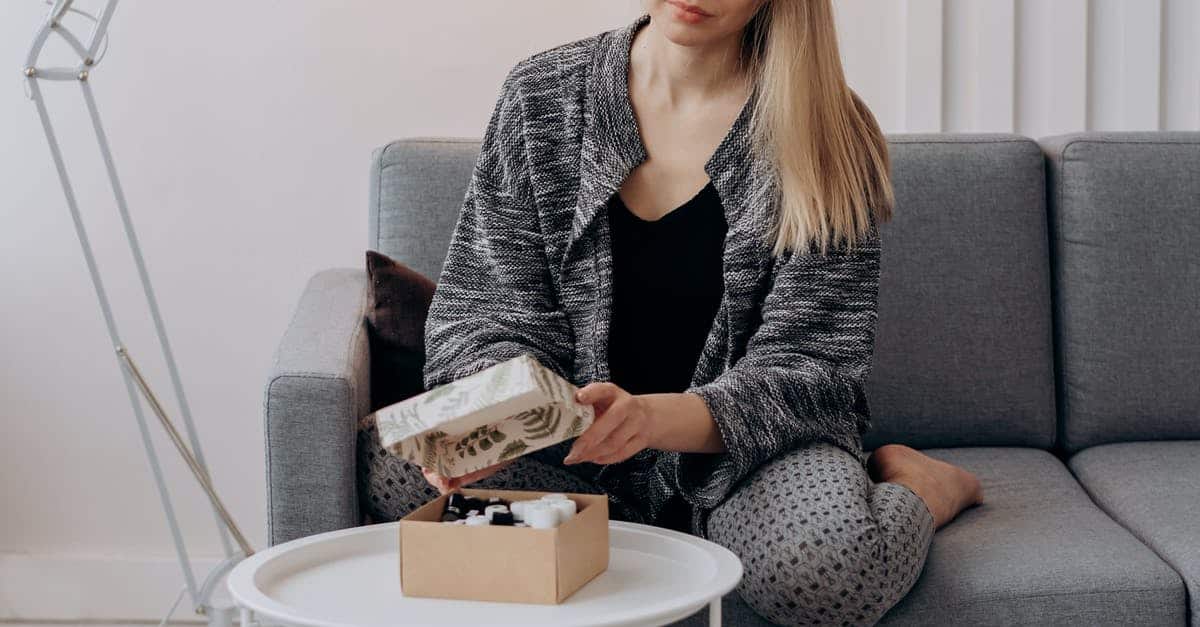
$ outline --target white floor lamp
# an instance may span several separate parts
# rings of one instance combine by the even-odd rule
[[[107,45],[107,29],[119,0],[106,0],[97,17],[71,7],[75,0],[54,0],[44,22],[35,35],[23,70],[30,99],[35,103],[59,177],[76,232],[126,387],[129,399],[172,536],[189,595],[195,612],[206,617],[210,625],[231,625],[235,607],[213,603],[214,587],[236,563],[254,552],[213,489],[176,364],[136,235],[89,81],[90,75],[102,58],[101,45]],[[185,442],[123,344],[104,287],[40,87],[41,81],[69,81],[79,84],[105,166],[127,241],[133,257],[172,383],[188,438]],[[193,570],[143,412],[143,397],[210,500],[226,558],[199,583]],[[72,67],[43,67],[38,64],[43,49],[52,36],[58,36],[79,56],[79,65]],[[62,21],[69,11],[93,21],[91,33],[85,41],[73,34]],[[233,536],[238,548],[231,547],[229,535]],[[173,605],[164,622],[174,610]]]

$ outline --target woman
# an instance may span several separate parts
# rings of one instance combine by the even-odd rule
[[[739,554],[747,570],[739,592],[765,618],[784,624],[872,624],[909,590],[922,570],[933,531],[983,496],[974,475],[904,446],[886,445],[867,458],[860,439],[871,423],[864,387],[873,348],[880,255],[879,222],[891,218],[887,147],[872,115],[847,86],[841,69],[830,0],[645,0],[646,13],[627,26],[532,55],[510,71],[489,124],[426,324],[425,384],[430,389],[525,352],[581,387],[577,399],[596,408],[596,422],[576,440],[453,481],[425,472],[425,479],[442,491],[477,482],[484,487],[609,493],[615,518],[680,528],[710,538]],[[407,491],[396,515],[430,497],[414,478],[419,470],[392,459],[392,474]]]

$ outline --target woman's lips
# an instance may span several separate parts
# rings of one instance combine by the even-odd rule
[[[667,3],[674,8],[674,17],[682,21],[693,24],[698,23],[712,16],[712,15],[693,5],[688,4],[680,0],[667,0]]]

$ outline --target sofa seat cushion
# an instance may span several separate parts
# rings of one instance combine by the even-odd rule
[[[1192,624],[1200,626],[1200,440],[1179,441],[1136,442],[1102,445],[1084,449],[1069,459],[1069,466],[1083,486],[1099,506],[1155,551],[1181,575],[1189,593]]]
[[[1185,625],[1186,603],[1183,583],[1174,570],[1127,530],[1098,508],[1060,460],[1050,453],[1039,449],[973,447],[923,450],[931,456],[963,467],[975,473],[982,482],[985,503],[968,509],[936,532],[922,575],[906,597],[884,616],[879,624],[1044,625],[1105,625],[1112,624]]]

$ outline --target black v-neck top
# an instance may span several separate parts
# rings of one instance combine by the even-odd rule
[[[683,392],[689,385],[723,295],[723,249],[727,226],[719,195],[711,181],[691,199],[655,221],[644,220],[630,211],[617,193],[607,203],[613,256],[613,305],[608,346],[611,380],[631,394]]]

